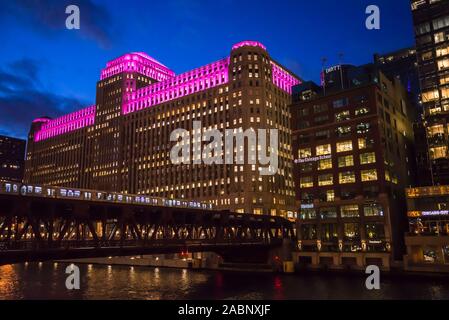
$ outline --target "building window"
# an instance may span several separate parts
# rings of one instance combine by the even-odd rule
[[[429,148],[430,154],[430,156],[432,160],[437,159],[446,158],[447,156],[447,147],[445,146],[441,146],[439,147],[435,147]]]
[[[359,108],[355,110],[355,114],[356,116],[361,115],[363,115],[369,113],[370,109],[367,107],[363,107]]]
[[[329,144],[325,144],[327,145],[321,145],[316,147],[316,155],[318,156],[331,154],[331,145]]]
[[[358,141],[358,148],[361,150],[368,148],[369,148],[373,147],[374,143],[375,142],[371,139],[363,138],[359,138]]]
[[[354,164],[353,155],[349,155],[347,156],[343,156],[338,158],[338,166],[339,168],[353,166]]]
[[[354,171],[347,171],[345,172],[340,172],[339,175],[339,180],[340,184],[356,183],[355,182],[355,176]]]
[[[338,239],[338,228],[337,224],[322,224],[321,227],[321,240],[326,242],[331,241],[335,241],[335,243]]]
[[[357,223],[345,223],[344,226],[344,236],[345,240],[350,241],[354,241],[359,239],[360,237],[359,228],[359,224]]]
[[[326,200],[327,202],[331,202],[335,200],[335,195],[334,190],[327,190],[326,193]]]
[[[305,224],[307,225],[301,225],[301,230],[302,240],[316,240],[317,236],[316,227],[316,225]]]
[[[326,174],[322,175],[319,175],[318,178],[318,184],[319,186],[323,186],[332,185],[333,183],[333,175],[331,174]]]
[[[315,219],[316,219],[316,213],[315,209],[304,208],[306,209],[301,208],[300,211],[300,219],[304,220]]]
[[[313,163],[311,162],[306,162],[308,163],[304,163],[300,164],[300,170],[302,173],[309,172],[313,170]]]
[[[341,126],[343,127],[339,127],[336,129],[336,133],[338,137],[342,137],[347,136],[351,134],[351,126]]]
[[[332,159],[323,159],[318,161],[318,170],[323,170],[332,169],[333,165],[332,164]]]
[[[374,152],[368,152],[370,153],[366,153],[360,154],[360,164],[368,164],[375,163],[376,161],[376,157]]]
[[[438,69],[439,71],[449,68],[449,60],[447,57],[446,59],[442,59],[437,61],[438,67]]]
[[[325,207],[320,209],[320,215],[321,219],[328,219],[337,218],[337,211],[336,207]]]
[[[423,102],[427,102],[434,101],[439,99],[439,93],[438,89],[435,89],[435,90],[424,92],[422,94],[422,98]]]
[[[319,105],[314,105],[313,107],[314,113],[318,113],[323,112],[328,110],[328,105],[326,104],[321,104]]]
[[[377,173],[376,169],[371,169],[369,170],[361,170],[361,181],[376,181],[377,179]]]
[[[365,205],[364,208],[364,216],[368,217],[375,216],[383,216],[384,214],[382,206],[378,204],[372,204],[368,205]]]
[[[352,151],[353,150],[352,141],[349,140],[349,141],[338,142],[336,146],[336,149],[337,153],[342,152]]]
[[[311,176],[306,176],[308,177],[304,177],[300,178],[300,187],[302,188],[306,188],[313,187],[313,177]]]
[[[344,107],[348,105],[348,98],[344,98],[337,100],[333,101],[333,108],[339,108]]]
[[[346,205],[340,207],[341,212],[341,216],[342,218],[346,218],[359,217],[359,209],[358,205]]]
[[[311,149],[312,148],[302,148],[304,149],[299,149],[298,154],[300,159],[301,158],[306,158],[311,157],[312,154]]]
[[[365,134],[369,133],[371,127],[370,123],[361,123],[357,125],[356,128],[358,134]]]
[[[350,112],[351,111],[347,110],[335,114],[335,118],[336,122],[344,121],[349,120],[350,120]]]
[[[373,240],[384,240],[385,236],[385,229],[383,224],[381,223],[368,223],[370,224],[366,224],[366,234],[368,239]]]

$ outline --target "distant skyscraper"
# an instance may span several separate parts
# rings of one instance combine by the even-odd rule
[[[437,0],[412,0],[411,5],[415,29],[416,45],[421,89],[422,93],[421,98],[423,106],[424,122],[426,129],[433,180],[434,184],[449,184],[449,78],[449,1]]]
[[[26,141],[24,140],[14,138],[5,136],[0,136],[0,180],[14,181],[21,182],[23,178],[24,168],[24,164]]]

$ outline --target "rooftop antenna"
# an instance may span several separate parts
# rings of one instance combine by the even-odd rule
[[[325,96],[326,94],[326,80],[325,71],[325,67],[327,60],[326,56],[325,58],[324,56],[321,60],[322,64],[322,80],[323,92]]]
[[[343,73],[342,69],[342,65],[343,61],[344,53],[340,52],[338,55],[339,59],[340,69],[340,79],[342,90],[344,90]]]

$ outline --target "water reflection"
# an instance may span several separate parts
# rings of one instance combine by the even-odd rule
[[[121,266],[90,265],[79,265],[81,277],[81,289],[70,291],[65,288],[66,275],[65,270],[69,264],[59,263],[26,263],[22,264],[0,266],[0,299],[196,299],[229,299],[233,300],[252,299],[443,299],[449,299],[449,280],[424,278],[418,279],[412,277],[392,278],[382,278],[381,290],[367,291],[364,285],[365,278],[357,276],[308,274],[304,275],[286,275],[247,273],[230,273],[210,271],[195,271],[184,269],[171,269]]]

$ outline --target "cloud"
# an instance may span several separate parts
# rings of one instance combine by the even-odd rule
[[[69,31],[65,29],[65,21],[68,16],[65,12],[66,7],[73,4],[78,6],[80,10],[80,33],[85,36],[98,42],[103,48],[109,48],[112,42],[110,26],[112,25],[112,20],[110,15],[104,6],[96,4],[91,0],[15,0],[2,3],[3,10],[0,13],[0,17],[13,17],[34,30],[48,35],[52,35],[59,31]]]
[[[71,97],[66,97],[48,92],[40,88],[38,76],[39,72],[39,63],[31,59],[21,59],[10,64],[8,68],[0,69],[0,133],[17,137],[26,138],[28,132],[32,121],[36,118],[43,116],[57,117],[64,113],[70,112],[81,108],[87,105],[87,103]]]

